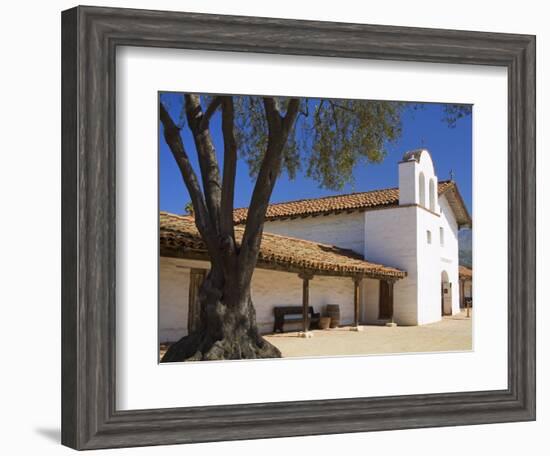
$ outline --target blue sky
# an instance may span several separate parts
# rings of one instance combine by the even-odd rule
[[[383,162],[379,164],[359,164],[354,171],[355,181],[353,185],[347,184],[343,190],[337,192],[319,188],[318,183],[298,173],[295,179],[291,180],[283,173],[278,179],[271,199],[271,203],[306,198],[312,198],[398,186],[398,163],[406,151],[422,147],[429,149],[433,159],[439,180],[449,179],[451,169],[470,213],[472,206],[472,120],[471,116],[459,119],[455,128],[450,128],[446,122],[442,121],[444,105],[425,103],[422,109],[405,108],[402,118],[402,135],[396,142],[388,145],[388,153]],[[184,208],[190,198],[173,157],[161,134],[159,134],[159,200],[160,210],[179,214],[185,212]],[[237,170],[235,207],[248,207],[254,182],[249,175],[247,165],[240,159]],[[220,161],[223,153],[223,138],[221,132],[220,114],[216,114],[211,120],[211,133]],[[163,100],[175,121],[181,113],[181,95],[163,94]],[[198,164],[192,138],[186,127],[182,131],[182,136],[186,149],[198,173]]]

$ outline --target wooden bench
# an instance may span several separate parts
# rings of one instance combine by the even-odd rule
[[[275,333],[278,331],[283,332],[284,324],[287,323],[303,323],[303,310],[302,306],[279,306],[274,308],[274,316],[275,314],[274,328],[273,332]],[[309,329],[317,328],[320,318],[320,313],[315,313],[312,306],[308,306],[308,311]]]

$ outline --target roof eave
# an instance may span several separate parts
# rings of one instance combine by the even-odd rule
[[[259,256],[257,264],[257,268],[295,273],[309,272],[317,275],[337,277],[352,277],[361,276],[365,278],[371,278],[379,280],[400,280],[407,276],[407,272],[393,268],[387,271],[378,270],[374,268],[371,270],[346,267],[333,268],[325,267],[316,267],[309,265],[298,265],[287,262],[279,258],[268,260]],[[205,250],[195,245],[189,247],[181,246],[169,246],[160,244],[160,256],[162,257],[210,261],[208,254]]]
[[[444,190],[439,196],[447,196],[447,194],[452,193],[457,200],[463,212],[464,216],[457,214],[455,210],[451,207],[453,210],[459,228],[472,228],[472,221],[471,217],[456,183],[452,181],[452,186]]]

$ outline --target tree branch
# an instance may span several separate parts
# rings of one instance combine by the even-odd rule
[[[274,98],[272,97],[264,97],[263,100],[264,104],[264,108],[269,129],[269,134],[280,128],[280,124],[282,120],[281,116]]]
[[[241,249],[239,255],[239,268],[241,275],[240,279],[244,282],[250,280],[259,252],[266,212],[273,189],[281,168],[284,148],[288,139],[289,132],[293,125],[297,115],[300,100],[294,98],[289,101],[286,116],[282,117],[273,98],[264,97],[264,107],[268,124],[268,143],[266,152],[262,161],[249,206],[245,228],[241,244]]]
[[[216,96],[211,102],[207,108],[201,121],[200,129],[207,129],[211,118],[218,108],[222,103],[223,97],[219,96]]]
[[[305,110],[299,110],[298,115],[297,117],[302,116],[305,118],[309,117],[309,99],[306,99],[305,102]]]
[[[209,221],[208,213],[197,177],[190,162],[180,135],[180,130],[176,125],[168,112],[162,103],[160,103],[160,119],[164,128],[164,137],[177,164],[185,184],[190,194],[194,210],[195,220],[197,227],[206,243],[208,244],[209,235],[211,235],[211,229]]]
[[[333,100],[328,100],[332,107],[335,108],[341,109],[351,113],[355,113],[355,111],[353,109],[349,108],[346,106],[335,103]]]
[[[188,123],[193,136],[198,156],[201,173],[206,204],[210,218],[211,223],[217,233],[219,233],[219,214],[221,198],[221,184],[218,164],[213,144],[210,135],[208,127],[208,122],[206,122],[206,128],[202,126],[204,117],[199,95],[185,94],[185,106]]]
[[[340,130],[339,129],[338,119],[335,110],[335,104],[330,100],[329,99],[329,103],[331,107],[332,116],[336,131]]]
[[[234,121],[235,115],[234,110],[233,97],[223,97],[222,108],[222,130],[224,141],[224,153],[223,176],[221,195],[220,222],[220,229],[222,236],[230,238],[234,246],[235,242],[233,214],[234,204],[234,195],[237,161],[237,147],[234,129]]]
[[[314,125],[316,129],[317,129],[321,122],[320,115],[321,112],[325,101],[326,100],[322,99],[319,104],[314,114]]]
[[[291,98],[288,105],[286,114],[283,120],[283,128],[285,129],[286,137],[284,141],[286,144],[290,130],[293,126],[296,119],[300,104],[299,99],[297,98]]]

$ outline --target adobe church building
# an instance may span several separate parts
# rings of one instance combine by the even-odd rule
[[[274,332],[274,308],[281,306],[303,306],[305,313],[310,305],[315,312],[324,313],[328,304],[339,304],[341,324],[355,327],[366,324],[420,325],[440,321],[442,316],[459,313],[461,308],[458,253],[458,229],[471,226],[471,218],[454,181],[438,181],[430,154],[425,148],[406,153],[398,165],[399,187],[344,195],[271,204],[268,208],[259,258],[252,282],[252,298],[256,309],[258,326],[263,333]],[[181,216],[160,212],[159,342],[177,341],[197,324],[198,307],[198,289],[209,265],[204,244],[190,216]],[[238,243],[242,235],[248,209],[235,209],[236,236]]]

